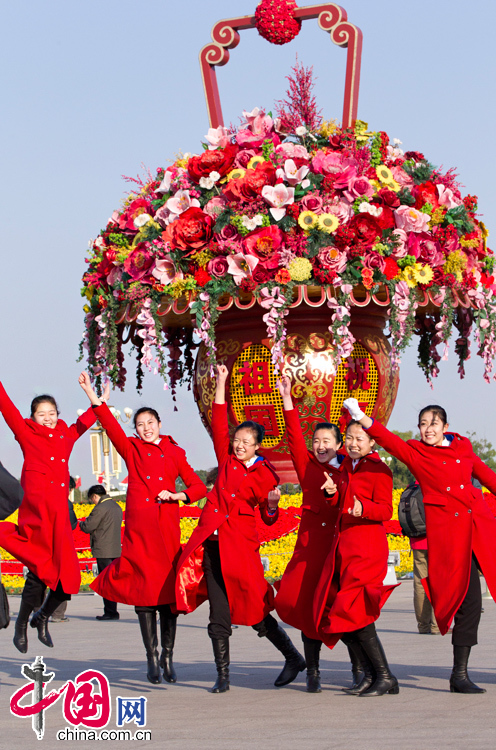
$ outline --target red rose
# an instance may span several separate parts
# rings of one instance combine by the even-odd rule
[[[389,228],[393,229],[397,227],[396,226],[393,210],[387,206],[382,206],[382,211],[379,217],[375,217],[377,222],[381,229],[385,229]]]
[[[264,283],[274,277],[272,273],[266,268],[259,263],[255,268],[252,273],[252,277],[254,281],[258,284],[260,283]]]
[[[439,207],[438,193],[435,185],[430,180],[420,185],[414,186],[412,189],[412,193],[415,198],[415,208],[420,210],[424,204],[429,203],[435,209]]]
[[[369,214],[363,213],[362,214],[358,214],[349,222],[348,226],[354,233],[358,243],[362,243],[366,245],[372,245],[376,240],[376,238],[382,238],[382,230],[376,219]]]
[[[385,206],[392,208],[397,208],[400,204],[400,200],[395,192],[387,188],[381,188],[378,192],[373,201],[375,203],[379,203]]]
[[[211,240],[214,221],[211,217],[203,212],[201,208],[195,207],[191,207],[181,214],[178,219],[171,223],[162,234],[163,242],[170,242],[174,247],[185,251],[185,254],[189,254],[202,248]]]
[[[211,172],[216,171],[223,177],[231,170],[238,150],[238,145],[230,144],[223,149],[206,150],[199,156],[195,156],[191,157],[188,163],[188,173],[193,180],[198,183],[201,177],[208,177]]]
[[[399,274],[400,270],[398,265],[396,261],[391,257],[385,258],[385,263],[384,267],[383,272],[387,280],[391,280]]]
[[[212,279],[209,273],[205,269],[199,268],[194,275],[194,278],[197,284],[202,287]]]

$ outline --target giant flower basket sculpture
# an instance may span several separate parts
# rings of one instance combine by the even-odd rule
[[[223,127],[215,78],[205,78],[239,40],[237,30],[258,24],[255,16],[223,22],[213,28],[214,45],[207,45],[201,56],[211,123],[200,153],[177,158],[174,164],[140,180],[91,246],[83,281],[87,300],[85,346],[93,378],[109,377],[121,389],[126,381],[122,345],[130,339],[138,352],[138,388],[145,369],[160,373],[171,387],[194,374],[192,350],[200,344],[195,371],[195,396],[205,425],[209,424],[214,387],[210,375],[217,359],[230,366],[230,417],[233,424],[252,418],[266,425],[265,450],[286,480],[293,476],[287,453],[283,413],[275,382],[279,370],[291,370],[294,395],[307,436],[317,421],[343,422],[342,401],[350,395],[356,396],[366,412],[386,422],[394,405],[401,354],[415,333],[420,336],[419,364],[429,380],[438,374],[438,360],[446,358],[453,327],[458,331],[455,347],[462,378],[473,332],[485,365],[484,378],[490,382],[496,347],[496,288],[493,275],[494,255],[486,246],[487,231],[477,217],[477,197],[462,195],[452,170],[441,172],[418,150],[403,151],[384,131],[372,132],[356,116],[360,33],[335,4],[298,9],[290,2],[294,18],[317,17],[338,44],[354,44],[353,70],[349,58],[343,126],[322,119],[311,93],[311,71],[297,64],[291,77],[287,100],[277,104],[277,117],[260,109],[245,112],[236,131]],[[221,51],[212,62],[212,47]]]

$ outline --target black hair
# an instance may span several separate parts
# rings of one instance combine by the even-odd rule
[[[432,412],[434,416],[438,416],[443,424],[444,425],[448,424],[447,414],[444,408],[438,405],[428,405],[419,411],[418,423],[420,426],[420,422],[425,413]]]
[[[158,423],[162,422],[161,421],[160,416],[156,410],[150,407],[140,407],[135,413],[133,419],[134,427],[136,430],[136,425],[137,419],[141,414],[145,413],[149,413],[156,418]]]
[[[313,436],[314,438],[316,433],[320,430],[329,430],[334,433],[334,436],[337,443],[340,447],[342,445],[343,441],[340,429],[337,425],[332,423],[326,422],[321,422],[316,425],[314,429]]]
[[[54,406],[57,412],[57,415],[59,415],[59,409],[56,401],[54,397],[48,394],[44,394],[34,398],[31,403],[31,418],[33,418],[36,412],[39,405],[45,402],[49,403]]]
[[[76,488],[76,480],[71,476],[70,475],[69,483],[69,487],[70,491],[75,490]]]
[[[87,493],[88,500],[92,495],[96,495],[103,496],[107,494],[106,490],[103,485],[99,484],[91,486],[88,490]]]
[[[362,428],[369,438],[369,440],[375,442],[375,439],[368,435],[367,431],[364,429],[362,424],[358,420],[352,419],[351,419],[349,423],[346,426],[346,433],[350,427],[356,425],[357,425]]]
[[[247,420],[237,426],[234,433],[234,437],[240,429],[248,429],[252,432],[254,437],[257,444],[261,444],[264,438],[265,432],[265,428],[261,425],[256,422],[251,420]]]

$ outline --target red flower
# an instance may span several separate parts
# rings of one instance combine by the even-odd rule
[[[424,183],[413,187],[412,193],[416,200],[415,203],[415,208],[420,210],[424,204],[429,203],[434,209],[439,207],[438,193],[435,184],[430,181]]]
[[[244,242],[247,251],[258,258],[266,268],[277,268],[279,261],[277,252],[283,241],[283,234],[279,227],[272,225],[258,229],[245,238]]]
[[[260,196],[265,185],[275,185],[276,181],[276,168],[269,162],[258,163],[255,169],[248,169],[243,178],[231,180],[224,192],[228,200],[239,200],[250,201]]]
[[[291,276],[288,270],[284,268],[278,271],[275,276],[275,281],[280,284],[287,284],[291,280]]]
[[[238,149],[238,145],[229,144],[224,149],[208,150],[204,151],[200,156],[195,156],[191,157],[188,163],[188,173],[193,180],[198,183],[201,177],[208,177],[212,171],[218,172],[223,178],[232,168]]]
[[[209,273],[205,269],[199,268],[194,275],[194,278],[198,286],[202,287],[212,279]]]
[[[301,28],[301,20],[294,19],[294,12],[298,7],[295,0],[262,0],[255,10],[255,20],[257,29],[260,35],[271,43],[281,45],[289,42],[297,36]]]
[[[205,214],[201,208],[195,207],[191,207],[181,214],[178,219],[171,223],[161,235],[165,242],[170,242],[176,248],[183,250],[185,254],[189,254],[202,248],[211,241],[214,221],[209,215]]]
[[[358,242],[370,245],[374,243],[377,238],[382,238],[382,230],[376,219],[369,214],[364,213],[362,214],[357,214],[348,224],[349,228],[353,231]]]
[[[245,277],[247,278],[243,278],[240,284],[240,289],[241,289],[246,292],[251,292],[255,289],[257,285],[255,281],[250,277]]]
[[[378,192],[376,197],[374,197],[374,203],[379,203],[385,206],[392,208],[397,208],[400,204],[400,200],[395,192],[387,188],[381,188]]]
[[[376,221],[381,229],[394,229],[396,226],[394,215],[392,208],[386,206],[382,206],[382,211],[380,216],[376,217]]]
[[[390,280],[397,276],[400,270],[398,265],[396,261],[393,257],[389,257],[385,259],[385,266],[383,270],[387,280]]]
[[[362,281],[365,288],[368,289],[372,288],[374,285],[373,276],[373,272],[371,269],[367,268],[363,268],[361,272],[362,274]]]
[[[135,248],[128,256],[124,262],[123,266],[125,271],[129,274],[133,281],[139,281],[144,282],[146,281],[145,277],[151,273],[152,266],[154,266],[155,260],[153,253],[148,249],[145,243],[139,243]],[[152,279],[148,282],[151,283]]]
[[[144,213],[154,214],[154,210],[152,208],[150,203],[144,198],[137,198],[129,204],[123,212],[118,218],[117,221],[119,228],[123,231],[138,231],[134,224],[134,219],[138,216]]]
[[[263,283],[274,277],[270,270],[260,265],[260,262],[255,268],[252,273],[252,277],[254,282],[258,284]]]

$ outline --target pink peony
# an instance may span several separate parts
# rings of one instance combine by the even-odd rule
[[[439,198],[439,204],[447,208],[448,210],[456,207],[461,204],[462,201],[455,199],[455,195],[451,189],[442,184],[437,184],[436,187],[438,192]]]
[[[384,271],[385,265],[385,258],[375,251],[368,251],[364,256],[363,262],[363,266],[371,270],[379,269],[381,272]]]
[[[227,204],[227,200],[222,196],[215,196],[206,204],[203,210],[210,216],[215,219],[224,211]]]
[[[407,232],[429,232],[429,226],[430,216],[410,206],[403,205],[394,211],[397,227]]]
[[[150,270],[154,263],[154,255],[146,245],[145,243],[139,243],[136,247],[125,260],[123,265],[124,269],[134,281],[140,281],[147,283],[150,283],[149,279],[145,282],[145,278],[149,275]]]
[[[305,195],[302,199],[300,203],[301,209],[307,211],[311,211],[317,214],[321,214],[324,208],[323,199],[318,193],[310,192]]]
[[[282,154],[288,159],[298,159],[309,160],[310,156],[306,148],[301,145],[289,142],[280,144],[274,151],[278,154]]]
[[[327,204],[325,209],[327,213],[333,213],[338,219],[341,225],[342,224],[346,223],[354,214],[352,206],[346,201],[335,198],[331,203]]]
[[[234,161],[234,167],[246,169],[248,163],[253,157],[257,155],[257,150],[247,148],[242,150],[238,151]]]
[[[411,188],[413,185],[413,180],[405,171],[401,166],[394,166],[391,170],[394,180],[402,187],[407,188]]]
[[[342,272],[346,268],[347,262],[347,258],[346,253],[333,246],[327,246],[320,250],[317,257],[323,267],[327,269],[333,270],[338,273]]]
[[[420,262],[434,267],[443,265],[445,258],[441,250],[440,244],[436,241],[432,239],[430,235],[425,233],[411,233],[408,238],[407,247],[408,254],[413,256]]]
[[[396,229],[392,231],[394,236],[399,240],[399,244],[393,252],[391,257],[397,258],[401,258],[407,256],[407,245],[406,247],[407,240],[407,236],[406,232],[402,229]]]
[[[364,176],[355,177],[350,178],[347,189],[344,193],[345,198],[352,203],[358,198],[367,197],[372,197],[374,194],[374,189],[369,180]]]

